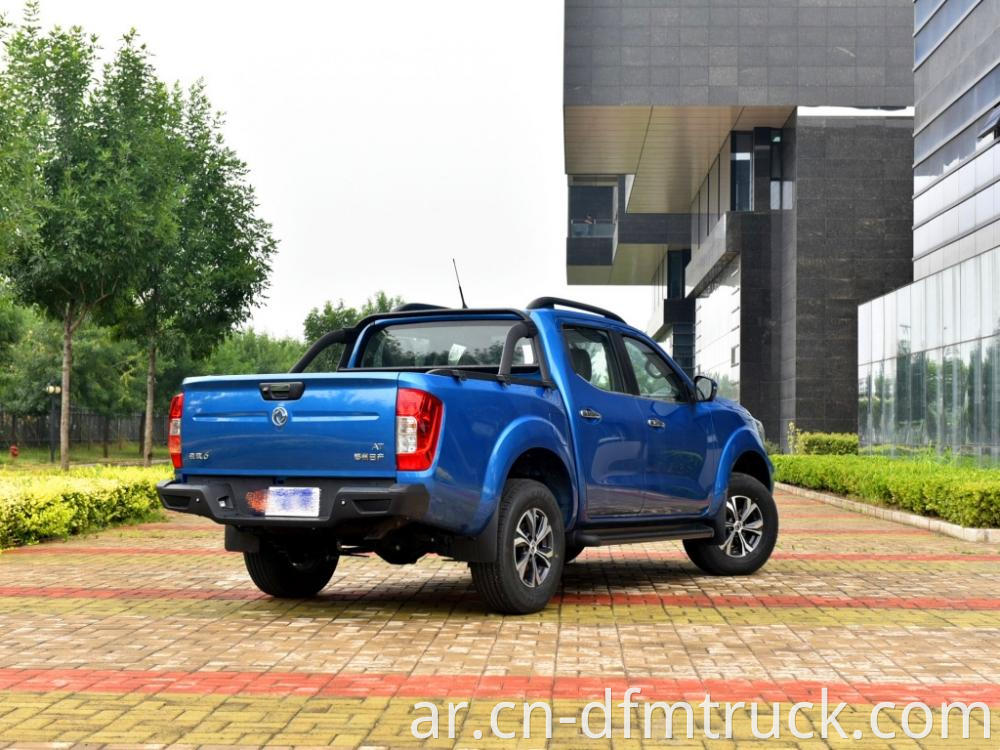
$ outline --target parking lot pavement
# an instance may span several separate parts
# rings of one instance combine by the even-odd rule
[[[99,745],[126,746],[544,747],[590,748],[664,746],[662,717],[647,740],[633,722],[633,740],[624,740],[622,710],[614,709],[612,739],[587,739],[576,724],[559,724],[610,688],[616,704],[628,685],[643,689],[638,699],[698,703],[709,693],[714,701],[764,701],[758,727],[770,728],[771,702],[819,701],[824,686],[831,704],[848,703],[838,719],[848,739],[795,739],[784,727],[780,742],[753,740],[747,708],[737,707],[731,718],[737,740],[709,742],[702,733],[702,709],[697,707],[694,739],[684,739],[683,713],[674,716],[681,747],[884,747],[997,746],[983,739],[982,712],[972,714],[969,741],[941,740],[939,709],[930,715],[936,726],[924,740],[902,737],[902,707],[909,702],[982,701],[994,706],[993,737],[1000,731],[1000,547],[965,542],[854,514],[780,491],[782,529],[776,554],[762,572],[742,579],[702,576],[673,542],[588,550],[566,570],[562,592],[546,611],[521,618],[484,614],[464,566],[428,556],[414,566],[394,567],[370,557],[342,559],[336,575],[319,599],[281,602],[261,596],[249,581],[239,555],[222,552],[221,530],[202,520],[183,517],[0,554],[0,747]],[[488,734],[491,709],[502,700],[549,701],[557,719],[552,740],[532,739],[501,740]],[[439,738],[419,741],[410,732],[417,702],[469,701],[455,717],[456,738],[448,738],[446,709]],[[879,731],[899,733],[895,740],[875,738],[869,725],[870,707],[884,700],[899,704],[880,713]],[[798,732],[820,731],[820,708],[801,711]],[[521,731],[520,707],[507,715],[500,729]],[[713,710],[711,731],[725,731],[722,708]],[[910,722],[919,732],[925,718],[918,712]],[[960,721],[951,721],[951,738],[961,733]]]

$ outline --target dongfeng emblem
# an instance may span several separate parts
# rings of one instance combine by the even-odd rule
[[[271,422],[277,427],[281,428],[287,423],[289,416],[287,410],[282,406],[278,406],[271,412]]]

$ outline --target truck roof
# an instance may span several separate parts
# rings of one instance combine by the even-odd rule
[[[528,303],[524,310],[531,311],[546,309],[553,309],[558,306],[580,311],[626,324],[625,320],[615,313],[603,308],[585,303],[558,297],[544,296],[535,299]],[[524,314],[521,310],[509,309],[487,309],[449,308],[444,306],[422,303],[409,303],[397,307],[390,313],[373,314],[365,320],[373,320],[400,313],[427,312],[447,312],[477,314],[503,312],[514,312],[525,318]]]

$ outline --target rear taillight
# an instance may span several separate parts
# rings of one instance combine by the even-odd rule
[[[432,465],[436,451],[440,431],[443,407],[441,401],[429,393],[416,389],[400,388],[397,393],[396,412],[396,461],[397,469],[403,471],[424,471]]]
[[[174,396],[170,402],[168,422],[168,451],[170,455],[173,466],[178,469],[182,467],[181,438],[181,421],[183,410],[184,395],[182,393]]]

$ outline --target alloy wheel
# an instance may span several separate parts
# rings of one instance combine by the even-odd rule
[[[515,567],[520,581],[529,588],[535,588],[545,581],[551,570],[554,551],[554,537],[552,527],[546,514],[540,508],[530,508],[523,513],[516,524],[513,545]]]
[[[735,558],[742,558],[752,553],[763,538],[764,528],[764,518],[761,509],[753,499],[744,495],[734,495],[727,500],[726,507],[725,530],[726,538],[724,543],[720,546],[727,556]]]

